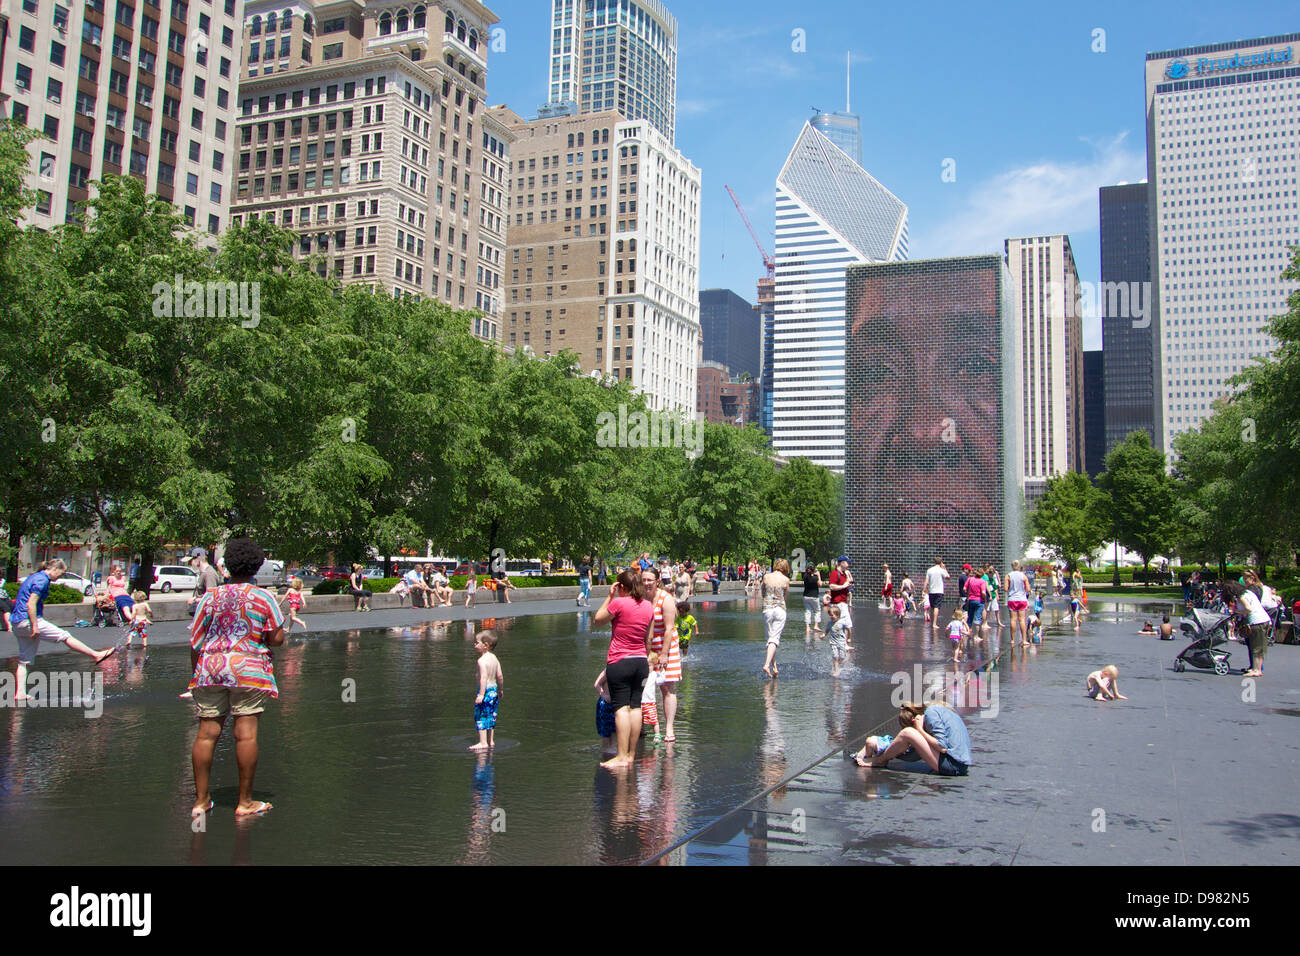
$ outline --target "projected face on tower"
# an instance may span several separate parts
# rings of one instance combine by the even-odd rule
[[[876,270],[850,273],[848,287],[846,472],[859,498],[849,506],[862,508],[869,550],[890,561],[905,560],[909,568],[942,553],[948,561],[992,558],[1001,554],[1002,434],[1001,409],[1001,325],[997,294],[998,273],[989,267],[943,271],[918,267],[910,271]]]

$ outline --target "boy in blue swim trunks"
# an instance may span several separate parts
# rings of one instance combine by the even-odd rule
[[[494,730],[497,718],[497,710],[503,683],[503,676],[499,661],[493,652],[499,639],[492,630],[483,630],[476,636],[475,650],[480,654],[477,667],[479,688],[475,701],[475,722],[480,741],[469,748],[472,752],[491,749],[494,745]]]
[[[596,705],[596,730],[602,741],[602,755],[608,757],[616,754],[617,748],[615,739],[616,727],[615,713],[609,694],[605,670],[602,670],[597,679],[594,686],[598,694]]]

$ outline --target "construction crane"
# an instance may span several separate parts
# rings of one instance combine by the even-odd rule
[[[746,214],[740,201],[730,186],[726,185],[725,187],[758,249],[765,265],[768,279],[773,279],[775,272],[775,259],[768,254]]]

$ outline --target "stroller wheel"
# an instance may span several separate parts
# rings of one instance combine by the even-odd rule
[[[1173,665],[1175,672],[1182,673],[1185,669],[1185,662],[1180,658],[1176,658]]]
[[[1229,663],[1225,660],[1217,660],[1215,663],[1214,670],[1217,675],[1223,676],[1229,674]]]

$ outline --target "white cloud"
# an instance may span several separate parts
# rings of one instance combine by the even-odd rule
[[[1102,186],[1145,179],[1145,151],[1129,147],[1126,132],[1104,141],[1081,140],[1091,148],[1091,155],[1069,162],[1046,161],[1011,169],[976,185],[943,222],[919,233],[910,245],[911,256],[917,258],[1002,252],[1005,238],[1077,232],[1095,232],[1098,227],[1098,189]],[[938,184],[940,189],[960,189],[961,158],[957,156],[957,184]],[[941,164],[935,162],[935,177],[938,182]]]

